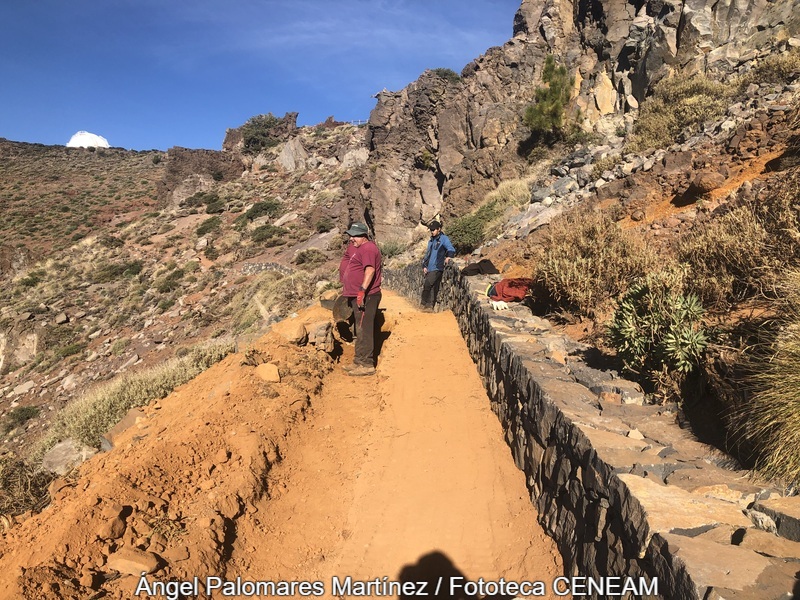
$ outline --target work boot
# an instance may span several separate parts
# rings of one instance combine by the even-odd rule
[[[355,363],[351,363],[353,364],[347,364],[342,366],[342,369],[346,372],[350,373],[349,372],[359,368],[363,366]]]
[[[374,367],[364,365],[360,365],[355,368],[347,371],[348,375],[353,376],[365,376],[374,375],[376,371]]]

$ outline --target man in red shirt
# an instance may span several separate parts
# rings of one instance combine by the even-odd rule
[[[381,254],[377,245],[369,239],[367,226],[362,223],[353,223],[346,233],[349,237],[348,246],[340,264],[340,280],[343,285],[342,295],[348,298],[354,314],[356,329],[355,355],[353,364],[343,367],[350,376],[363,376],[375,374],[374,349],[374,337],[376,318],[381,297]]]

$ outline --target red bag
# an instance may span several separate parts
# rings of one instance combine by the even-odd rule
[[[528,293],[531,287],[534,283],[534,279],[522,278],[514,278],[510,279],[504,279],[495,284],[489,294],[490,299],[496,301],[501,301],[510,302],[523,300]]]

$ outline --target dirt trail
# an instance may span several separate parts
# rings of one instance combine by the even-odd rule
[[[50,507],[0,536],[0,599],[134,598],[142,569],[153,568],[147,582],[184,582],[216,575],[225,581],[274,582],[323,581],[326,597],[333,596],[332,579],[423,581],[462,576],[470,580],[543,581],[549,585],[561,572],[561,560],[553,544],[537,524],[521,472],[516,469],[452,313],[421,314],[401,298],[387,292],[383,301],[389,333],[383,344],[376,377],[349,378],[324,352],[287,343],[275,332],[216,365],[168,397],[145,408],[136,425],[120,437],[116,448],[85,463],[74,476],[56,483]],[[282,375],[280,383],[266,383],[253,365],[260,362],[276,364]],[[331,316],[320,306],[306,310],[297,318],[314,324]],[[352,354],[352,346],[345,346],[344,363]]]
[[[363,580],[386,576],[392,580],[459,572],[471,580],[551,580],[562,573],[555,546],[538,525],[520,472],[516,468],[452,313],[424,314],[413,309],[403,298],[386,293],[383,304],[389,321],[396,321],[380,355],[376,378],[352,378],[338,369],[327,378],[323,395],[314,405],[314,415],[306,427],[296,429],[287,448],[287,459],[270,475],[270,499],[262,502],[262,517],[239,529],[242,541],[235,546],[231,568],[256,579],[329,580],[334,576]]]

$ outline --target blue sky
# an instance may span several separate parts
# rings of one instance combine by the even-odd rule
[[[166,149],[173,146],[220,149],[226,128],[239,126],[252,116],[269,112],[280,116],[289,111],[299,112],[299,125],[313,125],[332,115],[338,120],[366,119],[376,102],[372,95],[383,89],[400,90],[428,68],[447,67],[459,72],[468,62],[512,37],[513,17],[522,0],[3,0],[0,9],[0,136],[9,140],[64,145],[74,133],[82,129],[106,137],[111,145],[133,149]]]

